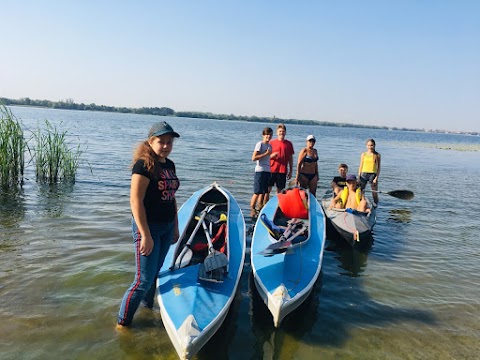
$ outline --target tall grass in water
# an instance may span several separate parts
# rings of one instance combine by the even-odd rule
[[[43,182],[47,182],[51,184],[61,181],[71,182],[75,182],[75,177],[79,164],[79,160],[82,153],[79,145],[75,148],[70,148],[66,138],[67,132],[65,131],[61,132],[54,126],[45,120],[46,127],[43,131],[39,129],[32,135],[36,143],[34,153],[35,153],[36,175],[37,181]]]
[[[6,106],[2,105],[0,107],[0,183],[2,187],[9,187],[23,185],[24,165],[24,154],[26,147],[23,131],[18,121],[11,111]]]

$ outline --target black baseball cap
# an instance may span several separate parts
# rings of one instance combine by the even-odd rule
[[[150,130],[148,134],[148,138],[152,137],[153,136],[159,136],[167,134],[172,134],[174,138],[175,137],[178,138],[181,136],[176,132],[175,132],[171,126],[166,122],[164,121],[165,122],[160,122],[153,125]]]

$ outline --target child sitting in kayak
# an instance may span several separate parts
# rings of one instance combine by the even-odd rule
[[[330,208],[345,209],[351,209],[356,210],[362,212],[370,212],[367,202],[363,193],[361,189],[357,185],[357,177],[353,174],[348,174],[346,177],[347,186],[332,199],[331,203]]]
[[[339,176],[334,177],[331,183],[331,186],[335,195],[337,195],[343,190],[346,185],[346,176],[348,171],[348,167],[346,163],[342,163],[338,166],[338,170]]]

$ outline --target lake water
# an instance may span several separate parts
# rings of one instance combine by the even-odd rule
[[[331,238],[327,243],[321,275],[310,298],[284,321],[279,329],[274,329],[267,309],[252,286],[251,269],[248,255],[237,295],[226,321],[220,330],[196,357],[204,359],[480,359],[480,205],[480,136],[471,136],[317,126],[287,125],[287,138],[293,142],[297,155],[309,133],[316,135],[319,155],[320,180],[318,198],[326,190],[340,162],[346,162],[355,173],[367,138],[374,138],[382,158],[380,190],[410,189],[416,193],[413,201],[405,201],[382,194],[372,247],[360,253]],[[265,124],[241,122],[41,109],[13,107],[13,113],[21,120],[27,136],[47,119],[69,133],[72,146],[81,143],[85,151],[77,180],[73,186],[50,187],[36,184],[32,163],[27,166],[25,185],[19,193],[0,194],[0,359],[176,359],[177,355],[163,327],[157,305],[154,311],[139,308],[130,332],[121,335],[114,330],[119,305],[124,292],[133,279],[134,263],[130,224],[129,195],[130,165],[133,149],[154,122],[167,120],[181,136],[175,143],[171,158],[176,164],[181,186],[176,196],[180,205],[195,191],[216,181],[232,193],[242,208],[250,231],[252,226],[248,206],[252,191],[254,163],[249,158]]]

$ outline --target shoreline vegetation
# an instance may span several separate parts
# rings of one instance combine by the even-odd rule
[[[11,110],[6,105],[0,104],[0,185],[2,189],[23,187],[24,181],[25,157],[26,150],[30,153],[31,161],[35,164],[37,182],[52,184],[65,183],[75,183],[76,173],[79,166],[81,156],[83,152],[80,145],[73,149],[67,139],[67,131],[60,131],[46,120],[44,129],[37,129],[29,138],[25,138],[25,134],[20,123]]]
[[[167,107],[151,107],[133,108],[98,105],[94,103],[89,104],[79,103],[75,103],[73,99],[69,99],[57,101],[43,100],[34,100],[29,98],[13,99],[0,97],[0,103],[9,106],[23,106],[70,110],[97,111],[120,113],[143,114],[162,116],[197,118],[220,120],[232,120],[252,122],[281,123],[290,124],[314,125],[340,127],[363,128],[423,132],[458,134],[480,136],[479,132],[456,131],[432,129],[414,129],[393,127],[369,125],[363,125],[312,120],[288,119],[274,117],[243,116],[228,114],[215,114],[208,112],[186,111],[176,111]]]

